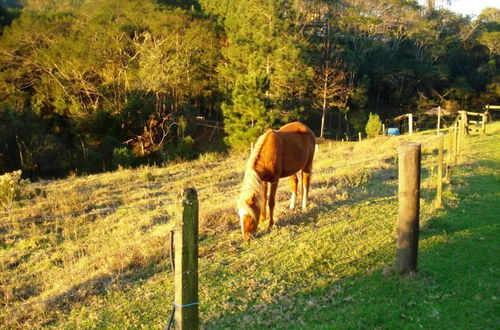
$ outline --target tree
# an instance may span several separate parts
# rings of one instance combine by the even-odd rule
[[[380,133],[382,129],[382,123],[378,114],[373,114],[370,112],[368,121],[367,122],[365,129],[365,131],[368,137],[375,137],[380,134]]]
[[[349,96],[353,91],[354,89],[349,85],[345,65],[337,58],[334,63],[327,59],[316,71],[317,75],[314,83],[315,105],[322,110],[322,114],[320,136],[322,139],[324,136],[325,119],[328,110],[333,107],[337,107],[341,111],[347,111],[345,110]]]
[[[215,69],[220,53],[216,31],[212,23],[193,12],[159,4],[152,0],[122,1],[114,0],[78,1],[71,0],[58,2],[49,1],[28,1],[21,17],[14,21],[0,40],[0,103],[16,111],[32,110],[47,127],[47,131],[63,132],[68,138],[64,141],[67,148],[79,150],[86,159],[91,147],[110,154],[101,158],[110,159],[116,143],[127,141],[136,154],[141,156],[154,155],[166,142],[177,138],[177,130],[169,129],[183,116],[202,111],[202,106],[211,101],[218,92],[215,80]]]
[[[223,60],[219,67],[220,82],[227,96],[222,106],[226,131],[230,136],[225,140],[234,148],[248,143],[262,133],[264,128],[270,127],[276,124],[298,118],[302,110],[300,97],[305,94],[307,87],[307,78],[310,71],[302,55],[302,40],[297,26],[293,24],[295,12],[288,1],[260,0],[250,0],[248,1],[228,2],[222,1],[220,6],[215,7],[208,1],[201,1],[203,7],[218,16],[226,32],[225,46],[222,50]],[[230,135],[239,135],[234,138]]]

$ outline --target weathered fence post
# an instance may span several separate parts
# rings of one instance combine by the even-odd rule
[[[437,130],[437,135],[441,134],[440,133],[441,121],[441,106],[438,106],[438,113]]]
[[[420,143],[405,143],[400,145],[398,152],[399,164],[398,172],[399,176],[398,199],[399,197],[398,218],[398,235],[397,246],[396,271],[400,274],[404,274],[417,271],[418,240],[419,238],[419,210],[420,188],[421,147]]]
[[[199,329],[198,290],[198,202],[197,193],[194,188],[185,188],[181,195],[182,211],[181,215],[177,218],[176,225],[177,229],[174,236],[175,270],[174,278],[175,292],[174,296],[175,316],[175,329]]]
[[[482,130],[481,128],[482,135],[485,135],[486,133],[486,124],[487,118],[487,114],[486,112],[481,115],[482,119]]]
[[[385,124],[382,124],[382,128],[383,134],[381,135],[385,136],[386,135],[386,131]]]
[[[465,111],[459,111],[460,116],[461,120],[461,130],[460,135],[467,135],[469,134],[468,127],[468,119],[467,112]]]
[[[457,161],[459,150],[458,152],[459,144],[459,134],[458,130],[459,124],[459,120],[455,123],[454,128],[454,161],[453,163],[455,167],[457,165]]]
[[[443,161],[444,141],[444,137],[442,134],[439,138],[438,157],[438,163],[437,178],[436,199],[436,203],[438,208],[442,208],[442,188],[443,166]]]
[[[413,117],[412,113],[409,113],[408,116],[409,133],[410,137],[412,135],[413,131]]]
[[[448,132],[448,137],[449,141],[448,146],[447,161],[446,172],[445,177],[446,175],[446,181],[449,182],[450,182],[451,178],[451,174],[452,158],[454,142],[453,139],[453,135],[450,127],[449,131]]]
[[[362,136],[361,132],[358,132],[358,137],[359,141],[362,141]]]

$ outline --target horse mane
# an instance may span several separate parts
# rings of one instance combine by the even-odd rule
[[[246,165],[246,170],[250,169],[248,168],[253,168],[257,160],[264,143],[268,136],[272,131],[273,130],[268,130],[258,138],[254,146]]]
[[[238,203],[238,209],[244,209],[253,216],[252,217],[258,221],[259,217],[255,212],[246,202],[247,199],[251,193],[254,193],[255,202],[259,207],[261,209],[266,206],[262,206],[262,181],[255,170],[254,166],[257,160],[261,150],[267,137],[273,130],[269,130],[261,135],[258,139],[255,145],[247,162],[240,197]]]

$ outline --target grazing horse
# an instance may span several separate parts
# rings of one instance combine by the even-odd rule
[[[273,212],[275,204],[275,197],[279,179],[283,177],[290,177],[291,181],[292,194],[289,208],[294,209],[297,195],[298,179],[297,173],[302,170],[302,209],[306,208],[309,191],[313,158],[315,150],[315,135],[308,127],[298,121],[282,126],[279,130],[269,130],[259,137],[247,162],[240,198],[237,205],[241,228],[243,235],[246,240],[253,238],[260,220],[265,222],[268,185],[270,186],[269,203],[269,220],[266,231],[273,227]]]

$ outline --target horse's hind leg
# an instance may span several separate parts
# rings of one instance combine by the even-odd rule
[[[305,209],[307,206],[307,201],[309,193],[310,183],[311,177],[311,173],[308,173],[304,171],[302,171],[302,209]]]
[[[290,201],[290,209],[294,209],[297,196],[298,186],[298,179],[297,174],[295,174],[290,177],[290,180],[292,193]]]

